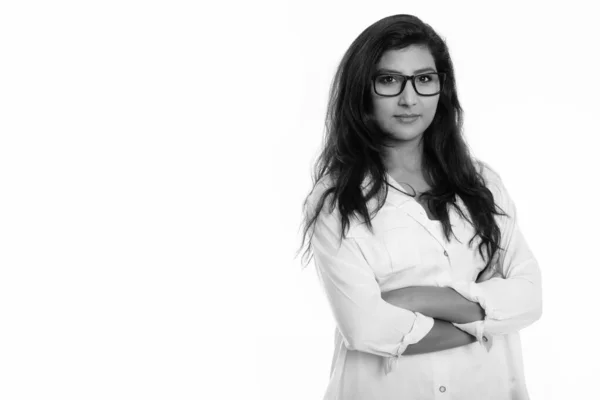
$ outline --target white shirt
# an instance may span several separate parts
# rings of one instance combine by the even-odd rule
[[[329,383],[324,400],[396,400],[400,399],[489,400],[523,400],[529,398],[525,384],[519,330],[539,319],[542,311],[541,277],[538,265],[517,224],[515,206],[497,173],[481,162],[482,173],[495,201],[511,218],[496,216],[502,234],[500,246],[506,251],[499,250],[494,261],[495,268],[475,282],[485,263],[478,252],[479,236],[469,249],[468,244],[475,231],[451,206],[448,210],[455,237],[446,242],[440,222],[430,220],[422,206],[413,198],[390,187],[385,204],[372,220],[374,234],[357,218],[351,218],[347,236],[340,244],[341,220],[338,209],[329,213],[329,197],[316,222],[311,243],[317,272],[336,321],[335,346]],[[409,344],[417,343],[432,329],[434,319],[390,304],[382,300],[381,293],[409,286],[430,286],[451,287],[468,299],[479,303],[485,311],[485,320],[455,326],[475,336],[479,341],[468,345],[442,351],[404,356],[403,352]],[[308,206],[312,213],[323,192],[329,186],[324,178],[315,187],[308,200]],[[408,191],[388,174],[389,184]],[[470,215],[459,196],[456,203],[465,214]],[[371,212],[378,201],[372,198],[367,206]]]

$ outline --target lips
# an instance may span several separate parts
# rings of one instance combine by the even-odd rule
[[[419,119],[420,115],[402,115],[400,116],[395,116],[395,118],[399,123],[404,124],[410,124],[414,123]]]

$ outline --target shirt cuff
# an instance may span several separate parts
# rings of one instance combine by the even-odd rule
[[[453,282],[448,286],[452,288],[468,300],[479,303],[485,312],[486,319],[498,319],[498,313],[496,309],[486,299],[484,291],[481,288],[476,282],[458,281],[460,282]]]
[[[453,323],[454,326],[470,334],[476,338],[479,344],[483,346],[488,352],[491,348],[493,340],[492,336],[488,334],[485,334],[485,324],[488,319],[493,319],[496,313],[494,308],[487,303],[483,292],[479,286],[474,282],[461,281],[459,282],[453,282],[450,286],[456,291],[468,300],[479,303],[485,313],[485,317],[483,321],[476,321],[469,323],[461,324]]]
[[[468,323],[462,324],[453,323],[454,326],[475,337],[480,345],[482,346],[489,352],[491,348],[493,341],[493,337],[490,335],[485,333],[485,320],[483,321],[476,321]]]
[[[385,370],[386,375],[390,373],[397,365],[399,358],[409,345],[417,343],[427,335],[432,329],[435,322],[433,318],[424,315],[418,312],[415,312],[416,317],[411,329],[403,338],[400,343],[396,356],[386,357]]]

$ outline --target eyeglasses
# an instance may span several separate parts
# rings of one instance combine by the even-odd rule
[[[416,93],[422,96],[433,96],[439,94],[442,90],[446,75],[445,73],[426,73],[410,76],[398,74],[385,73],[376,75],[373,79],[373,86],[376,94],[386,97],[393,97],[399,95],[405,89],[406,82],[410,80]]]

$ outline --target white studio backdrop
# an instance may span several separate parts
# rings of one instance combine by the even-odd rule
[[[599,277],[596,239],[597,157],[598,60],[594,39],[600,36],[592,8],[583,1],[566,3],[508,2],[480,5],[474,2],[334,1],[321,2],[229,1],[218,5],[189,1],[124,1],[92,2],[7,1],[0,4],[0,399],[321,399],[326,388],[333,348],[333,319],[311,264],[302,271],[299,258],[301,206],[311,187],[311,169],[322,142],[328,90],[338,62],[354,38],[371,23],[390,14],[413,13],[434,27],[448,42],[457,75],[459,97],[465,112],[465,134],[474,154],[498,169],[518,206],[521,226],[543,270],[545,305],[542,319],[522,332],[526,379],[532,399],[594,398],[594,362],[600,354],[593,344],[596,323],[594,291]]]

